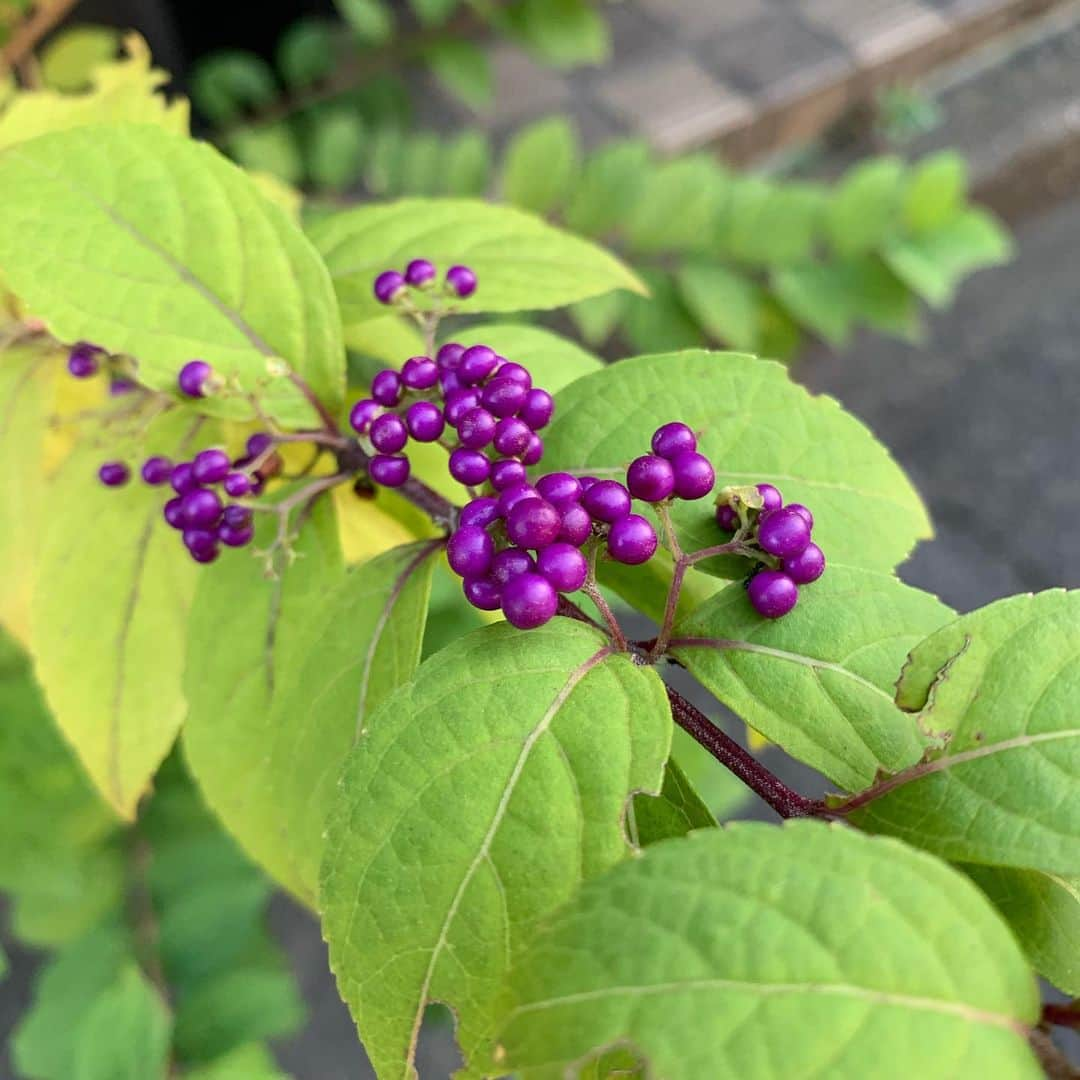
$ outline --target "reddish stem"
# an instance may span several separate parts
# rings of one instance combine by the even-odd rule
[[[1043,1005],[1041,1019],[1044,1024],[1080,1029],[1080,1005],[1076,1002],[1068,1003],[1047,1003]]]

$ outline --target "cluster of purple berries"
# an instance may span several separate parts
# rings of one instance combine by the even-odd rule
[[[125,375],[118,372],[105,350],[89,342],[78,342],[70,349],[67,361],[68,372],[74,377],[80,379],[87,379],[97,374],[104,364],[109,375],[109,395],[116,397],[131,393],[136,389],[136,383]]]
[[[376,300],[385,305],[391,305],[407,298],[410,289],[430,291],[434,288],[438,274],[436,266],[428,259],[414,259],[408,263],[404,273],[394,270],[385,270],[375,278],[373,289]],[[473,295],[477,286],[477,276],[468,266],[454,265],[447,270],[443,283],[443,289],[446,294],[463,299]]]
[[[656,504],[676,498],[697,499],[706,496],[716,482],[711,464],[697,452],[694,434],[685,424],[671,422],[658,429],[651,440],[654,453],[634,460],[627,472],[627,483],[560,472],[545,474],[532,486],[522,478],[490,495],[476,497],[462,509],[457,528],[448,541],[447,555],[451,567],[462,579],[467,600],[482,610],[501,610],[509,622],[520,629],[531,629],[547,623],[557,611],[559,594],[575,592],[586,583],[590,564],[584,549],[603,549],[609,559],[628,565],[647,563],[658,547],[658,537],[650,521],[633,511],[633,498]]]
[[[772,619],[781,617],[794,609],[799,597],[799,586],[815,582],[825,571],[825,557],[820,547],[812,541],[813,515],[805,505],[794,503],[784,505],[782,493],[772,484],[760,483],[756,487],[762,498],[762,507],[755,509],[744,506],[745,519],[740,517],[738,509],[723,495],[717,505],[716,518],[721,528],[729,532],[745,531],[767,557],[749,580],[746,587],[751,604],[760,615]]]

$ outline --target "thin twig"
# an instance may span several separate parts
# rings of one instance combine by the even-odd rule
[[[293,383],[315,410],[322,421],[326,432],[335,435],[340,435],[340,430],[336,420],[305,380],[291,370],[288,375],[289,380]]]
[[[1076,1001],[1068,1003],[1045,1003],[1042,1008],[1041,1021],[1045,1024],[1071,1028],[1080,1029],[1080,1003]]]
[[[25,57],[31,54],[39,41],[74,7],[78,0],[53,0],[53,2],[40,4],[35,10],[33,15],[23,23],[0,52],[0,73],[17,67]]]

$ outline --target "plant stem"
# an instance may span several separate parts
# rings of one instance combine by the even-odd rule
[[[667,692],[674,720],[721,763],[783,818],[823,816],[824,807],[790,789],[747,751],[717,727],[702,713],[669,685]]]
[[[323,423],[325,431],[333,435],[340,435],[340,430],[334,417],[304,379],[294,372],[290,371],[288,375],[289,380],[298,388],[305,398],[312,406]]]
[[[1041,1022],[1045,1024],[1080,1029],[1080,1005],[1075,1001],[1067,1003],[1047,1003],[1042,1006]]]
[[[159,952],[159,929],[148,882],[148,874],[152,855],[149,843],[136,824],[130,839],[129,865],[128,914],[136,954],[140,967],[165,1002],[169,1002],[169,990]]]
[[[17,67],[25,57],[31,53],[37,44],[76,4],[78,0],[53,0],[49,3],[42,3],[37,6],[32,16],[23,23],[0,52],[0,72]]]
[[[626,638],[613,612],[601,593],[596,580],[596,565],[598,554],[598,548],[593,543],[588,560],[588,576],[582,590],[592,601],[606,623],[613,642],[619,650],[625,652],[629,650]]]

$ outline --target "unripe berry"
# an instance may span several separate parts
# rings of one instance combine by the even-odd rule
[[[556,508],[542,499],[537,497],[520,500],[510,510],[506,519],[506,531],[511,542],[523,548],[536,550],[547,546],[556,541],[562,526],[562,516]]]
[[[531,437],[533,433],[525,423],[516,417],[511,417],[498,421],[494,436],[494,447],[499,454],[506,456],[515,456],[524,453],[529,446]]]
[[[595,520],[608,523],[614,522],[630,513],[631,507],[631,499],[628,490],[621,484],[613,480],[599,480],[585,490],[581,499],[581,504]]]
[[[580,589],[588,575],[588,564],[585,557],[576,546],[566,542],[556,542],[546,547],[538,553],[536,560],[538,572],[548,580],[559,592],[568,593]]]
[[[675,493],[680,499],[693,500],[702,498],[711,491],[715,483],[715,473],[711,464],[704,455],[694,452],[683,452],[671,459],[675,484]]]
[[[447,544],[447,557],[451,569],[461,577],[478,578],[487,573],[494,555],[494,541],[482,527],[474,525],[466,525],[458,528],[450,537]]]
[[[822,576],[826,565],[825,557],[820,547],[812,542],[799,554],[783,560],[782,569],[797,585],[805,585],[813,582]]]
[[[98,471],[98,475],[102,484],[109,487],[117,487],[126,484],[130,477],[130,470],[124,462],[112,461],[101,465]]]
[[[408,432],[404,421],[397,415],[393,413],[384,413],[376,418],[372,423],[370,428],[369,437],[376,450],[385,454],[394,454],[403,449],[408,440]]]
[[[525,551],[519,548],[509,547],[494,555],[487,577],[501,588],[514,578],[535,569],[535,563],[532,557]]]
[[[465,448],[460,448],[453,451],[450,456],[448,465],[450,474],[455,480],[467,486],[476,486],[487,480],[490,472],[490,463],[484,454],[478,451]]]
[[[653,452],[659,456],[671,460],[679,454],[686,452],[694,452],[697,448],[696,438],[693,432],[686,424],[679,422],[670,422],[657,429],[652,438],[651,445]]]
[[[497,357],[495,351],[484,345],[475,345],[465,350],[461,357],[456,372],[463,385],[475,385],[487,378],[495,368],[497,364]]]
[[[803,518],[809,528],[812,529],[814,524],[814,520],[812,512],[805,506],[800,503],[788,504],[787,509],[797,513]]]
[[[495,418],[487,409],[478,406],[471,409],[462,417],[458,427],[458,433],[462,445],[469,449],[480,450],[490,444],[494,436],[497,422]]]
[[[549,423],[553,415],[554,409],[554,401],[551,395],[545,390],[537,388],[528,390],[523,404],[517,415],[535,431],[539,431]]]
[[[555,615],[558,605],[558,595],[554,587],[545,577],[535,573],[525,573],[511,579],[502,589],[502,609],[507,621],[519,629],[533,629],[546,623]]]
[[[436,268],[433,263],[425,259],[414,259],[408,263],[405,273],[405,280],[410,286],[417,287],[425,286],[434,280],[437,274]]]
[[[471,605],[481,610],[490,611],[498,610],[501,605],[501,590],[499,586],[488,578],[474,578],[463,581],[464,594]]]
[[[448,342],[441,346],[436,355],[436,363],[439,370],[448,372],[456,370],[465,351],[465,346],[455,342]]]
[[[487,496],[480,496],[465,504],[459,515],[459,527],[476,526],[484,528],[499,518],[497,499]]]
[[[503,418],[515,415],[524,405],[528,391],[514,380],[496,376],[485,386],[481,399],[484,406],[496,417]]]
[[[781,617],[793,609],[798,600],[798,588],[794,581],[783,572],[769,570],[762,570],[753,577],[747,587],[748,596],[752,605],[758,613],[767,618],[773,619]]]
[[[388,270],[379,274],[374,281],[373,290],[374,295],[378,302],[389,305],[403,293],[406,287],[406,281],[403,275],[397,271]]]
[[[661,502],[673,493],[675,486],[674,472],[670,461],[655,455],[645,455],[635,459],[627,469],[627,487],[633,497],[652,503]]]
[[[464,300],[475,292],[477,285],[477,277],[471,269],[462,265],[456,265],[449,268],[446,274],[445,281],[448,290]]]
[[[70,374],[77,378],[86,378],[94,375],[98,368],[97,354],[98,350],[91,344],[81,341],[72,347],[67,360],[67,367]]]
[[[142,466],[141,473],[142,480],[149,485],[157,486],[167,483],[171,477],[173,469],[173,464],[167,457],[156,455],[146,459]]]
[[[527,475],[525,466],[517,460],[512,459],[499,459],[492,464],[490,476],[490,483],[496,491],[501,492],[516,485],[526,483]]]
[[[544,452],[544,443],[540,436],[534,433],[530,435],[525,450],[519,455],[524,466],[530,467],[536,464],[542,459]]]
[[[200,484],[215,484],[221,482],[229,472],[231,461],[229,457],[223,450],[213,448],[198,452],[192,462],[192,470],[195,481]]]
[[[398,372],[388,369],[384,369],[376,374],[371,385],[371,395],[374,400],[385,407],[393,407],[399,403],[403,388],[401,377]]]
[[[763,550],[784,559],[792,558],[805,550],[811,539],[811,531],[805,520],[798,512],[787,507],[763,513],[759,520],[757,532],[758,542]]]
[[[198,488],[189,492],[182,497],[181,513],[184,524],[191,529],[208,529],[214,527],[221,520],[223,507],[220,499],[215,492],[204,488]]]
[[[763,510],[772,510],[779,509],[783,504],[783,500],[781,492],[774,485],[766,483],[760,483],[755,486],[763,498]]]
[[[369,475],[374,482],[382,486],[390,488],[400,487],[409,479],[410,467],[409,459],[405,456],[391,456],[379,454],[372,458],[369,467]]]
[[[575,502],[580,498],[582,491],[581,485],[577,478],[567,472],[554,472],[538,478],[535,486],[541,496],[554,505],[559,506],[566,503]]]
[[[648,561],[656,551],[658,540],[655,530],[648,520],[637,514],[628,514],[611,525],[608,536],[608,553],[617,561],[626,565],[637,565]]]
[[[593,523],[590,514],[579,503],[568,503],[560,506],[562,523],[558,539],[579,547],[591,536]]]
[[[478,406],[480,398],[479,391],[469,388],[461,388],[448,391],[445,397],[444,412],[446,422],[456,428],[461,422],[464,416],[472,409]]]
[[[409,406],[405,419],[409,434],[419,442],[436,442],[445,430],[445,420],[442,412],[434,403],[425,401],[418,401]]]
[[[432,387],[437,383],[439,375],[439,369],[435,361],[423,356],[415,356],[406,361],[402,368],[401,375],[403,384],[410,389],[427,389]]]
[[[179,388],[185,395],[195,398],[204,396],[204,387],[212,372],[211,365],[202,360],[193,360],[186,363],[179,372],[177,381]]]
[[[717,506],[716,511],[716,520],[720,527],[726,531],[733,532],[737,529],[740,523],[738,514],[730,505],[722,504]]]

